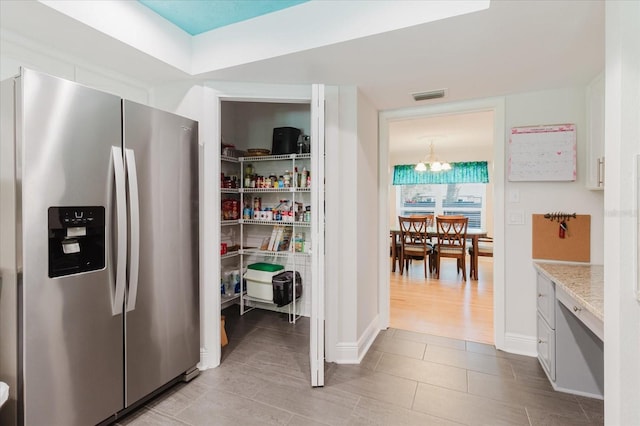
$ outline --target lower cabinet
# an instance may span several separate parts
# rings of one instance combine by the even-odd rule
[[[542,316],[538,312],[537,327],[537,346],[538,358],[542,366],[551,380],[554,381],[556,377],[555,348],[555,330],[552,329]]]
[[[575,309],[570,310],[557,298],[558,294],[567,295],[561,288],[557,288],[553,282],[538,272],[537,279],[537,348],[539,361],[555,390],[596,398],[602,399],[604,394],[604,369],[603,342],[579,317],[574,314]]]

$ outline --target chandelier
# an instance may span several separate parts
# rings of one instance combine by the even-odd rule
[[[451,170],[451,165],[447,162],[442,162],[435,156],[433,142],[430,142],[430,148],[429,155],[427,159],[420,162],[415,166],[415,171],[422,172],[427,171],[427,165],[429,166],[428,169],[433,172],[446,171]]]

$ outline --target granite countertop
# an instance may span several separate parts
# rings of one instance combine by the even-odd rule
[[[565,263],[558,263],[535,261],[534,264],[537,270],[563,289],[590,312],[603,322],[604,320],[604,270],[603,265],[577,264]]]

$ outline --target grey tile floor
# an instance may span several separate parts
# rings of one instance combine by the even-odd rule
[[[334,425],[597,425],[603,424],[603,401],[553,391],[536,359],[497,351],[492,346],[394,329],[382,331],[360,365],[326,364],[325,387],[313,389],[309,386],[308,320],[304,318],[294,325],[288,323],[286,315],[256,309],[239,318],[236,307],[224,311],[227,318],[226,329],[230,343],[224,348],[221,367],[201,372],[199,377],[187,384],[178,384],[121,420],[117,424],[132,426],[161,425],[289,425],[293,426]]]

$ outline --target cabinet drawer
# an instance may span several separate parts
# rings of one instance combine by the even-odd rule
[[[577,318],[601,340],[604,340],[604,326],[603,322],[579,303],[571,296],[560,287],[557,288],[557,299]]]
[[[543,275],[539,273],[537,275],[537,309],[539,313],[546,321],[551,328],[551,329],[555,329],[555,311],[554,307],[555,299],[555,291],[553,282]]]
[[[539,312],[537,316],[537,347],[538,359],[552,381],[555,381],[556,377],[556,373],[555,369],[556,365],[555,358],[555,331],[551,329]]]

